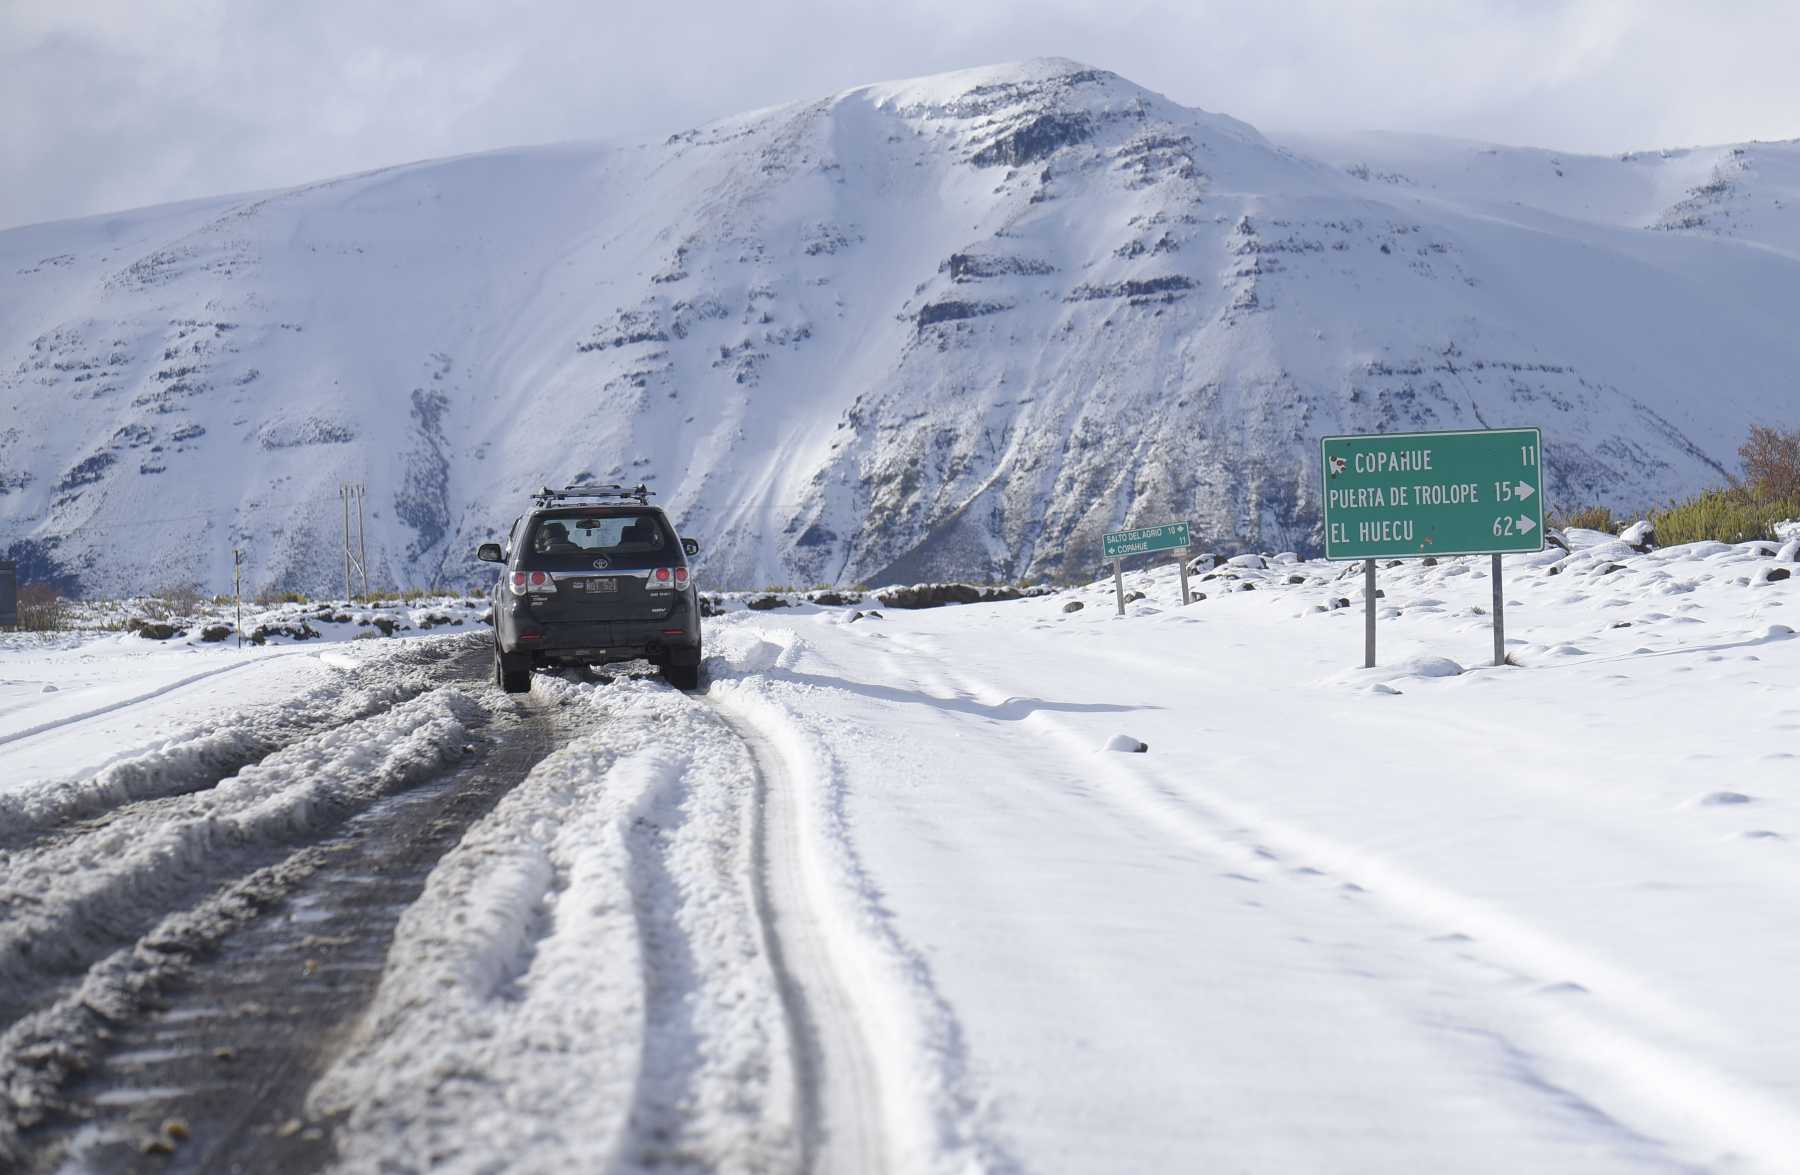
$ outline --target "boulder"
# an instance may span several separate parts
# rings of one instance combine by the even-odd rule
[[[200,639],[205,642],[214,643],[226,640],[232,633],[233,629],[227,625],[220,624],[205,626],[200,633]]]
[[[298,624],[258,625],[249,635],[250,642],[257,645],[264,645],[270,637],[283,636],[295,641],[301,641],[319,638],[321,634],[303,619]]]
[[[159,622],[140,622],[139,627],[135,630],[140,637],[151,640],[164,641],[171,639],[177,635],[177,629],[171,624]]]
[[[1083,610],[1084,606],[1083,602],[1079,600],[1072,600],[1065,603],[1062,608],[1063,613],[1067,614],[1077,612]]]
[[[791,606],[790,602],[784,597],[773,594],[767,594],[747,601],[747,607],[752,610],[759,611],[767,611],[779,608],[786,608]]]
[[[876,592],[876,599],[885,606],[910,610],[938,607],[950,604],[966,604],[1017,600],[1025,597],[1026,593],[1009,586],[974,585],[963,583],[936,583],[886,587]],[[1032,595],[1041,594],[1033,590]]]

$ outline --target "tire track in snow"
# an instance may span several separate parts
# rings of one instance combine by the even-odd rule
[[[298,740],[201,795],[147,802],[98,826],[36,850],[10,853],[0,863],[0,905],[8,915],[0,925],[0,1024],[10,1023],[79,982],[89,967],[148,932],[168,911],[182,909],[223,883],[270,864],[328,831],[384,795],[429,778],[463,753],[468,727],[485,718],[480,705],[453,689],[442,688],[355,722]]]
[[[802,1172],[855,1172],[881,1175],[889,1169],[882,1135],[876,1062],[857,1022],[854,996],[839,979],[816,916],[811,914],[792,779],[781,754],[754,724],[735,715],[730,707],[715,702],[715,710],[748,749],[756,773],[755,888],[763,939],[780,991],[795,1065],[795,1116],[800,1129]]]
[[[0,746],[24,740],[55,731],[65,731],[69,727],[123,710],[216,677],[284,658],[314,651],[297,649],[269,654],[261,657],[212,668],[162,685],[144,693],[110,703],[85,712],[47,721],[21,730],[0,735]]]
[[[747,750],[703,703],[650,678],[622,675],[600,685],[541,677],[543,691],[562,702],[583,733],[545,760],[440,862],[419,901],[403,917],[376,996],[347,1052],[308,1097],[314,1114],[338,1117],[335,1136],[343,1172],[507,1169],[528,1153],[532,1170],[680,1171],[794,1171],[800,1153],[789,1034],[755,910],[752,837],[755,789]]]
[[[902,935],[856,847],[847,807],[849,785],[844,770],[820,735],[799,725],[779,704],[746,686],[764,669],[776,680],[803,642],[790,631],[788,648],[752,649],[741,663],[714,660],[709,699],[741,734],[782,792],[764,818],[770,830],[770,892],[775,930],[800,993],[821,1091],[814,1170],[824,1172],[865,1170],[1010,1172],[1019,1168],[969,1084],[970,1049],[955,1011],[937,988],[928,958]]]
[[[1524,1081],[1640,1144],[1681,1137],[1690,1149],[1749,1164],[1749,1169],[1783,1173],[1800,1149],[1800,1124],[1791,1107],[1682,1050],[1643,1026],[1655,1025],[1704,1034],[1713,1031],[1710,1019],[1673,1003],[1642,981],[1533,926],[1369,854],[1225,797],[1184,774],[1180,787],[1157,764],[1094,753],[1093,741],[1050,711],[1038,711],[1029,720],[1072,756],[1083,755],[1119,786],[1113,790],[1152,827],[1176,833],[1194,847],[1257,877],[1281,876],[1284,890],[1304,903],[1321,900],[1308,878],[1334,880],[1360,898],[1367,914],[1416,939],[1420,931],[1463,943],[1460,951],[1471,961],[1520,977],[1575,978],[1579,988],[1623,1009],[1624,1018],[1559,1000],[1529,1009],[1535,1023],[1506,1030],[1483,1021],[1459,1026],[1462,1031],[1495,1040]],[[896,675],[972,698],[1007,696],[1007,692],[941,659],[934,648],[906,641],[907,659],[881,654]],[[1307,863],[1299,874],[1270,869],[1282,859]],[[1470,1010],[1485,1021],[1495,1018],[1477,1005]]]
[[[38,839],[67,829],[77,836],[123,814],[132,804],[199,792],[306,737],[343,724],[372,717],[458,676],[476,648],[486,649],[487,641],[462,637],[446,640],[425,640],[366,662],[348,683],[334,682],[283,702],[227,714],[120,757],[91,774],[59,780],[46,780],[0,795],[0,854],[25,847],[41,849]]]
[[[555,708],[532,695],[495,712],[471,759],[439,780],[380,801],[350,820],[338,833],[165,923],[143,941],[158,943],[155,955],[139,944],[126,971],[96,970],[130,986],[109,1003],[105,1040],[98,1041],[86,1075],[59,1093],[81,1126],[35,1131],[29,1138],[40,1171],[60,1165],[96,1170],[200,1173],[229,1169],[267,1173],[317,1170],[331,1155],[327,1124],[281,1129],[302,1116],[307,1088],[334,1057],[352,1023],[372,995],[400,912],[415,900],[435,862],[567,733]],[[192,1136],[168,1155],[143,1155],[141,1147],[170,1118],[187,1122]],[[105,984],[91,981],[83,1003]]]

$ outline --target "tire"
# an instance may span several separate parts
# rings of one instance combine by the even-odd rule
[[[513,694],[529,692],[532,674],[528,661],[524,669],[508,669],[507,664],[509,659],[502,655],[496,645],[494,656],[494,675],[496,685],[505,693]]]
[[[676,688],[685,691],[691,691],[699,688],[699,665],[686,665],[664,664],[661,668],[662,674],[667,682]]]

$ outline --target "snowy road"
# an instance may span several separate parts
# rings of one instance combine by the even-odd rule
[[[1613,544],[1507,563],[1514,669],[1461,668],[1487,646],[1484,562],[1384,569],[1383,670],[1356,670],[1361,614],[1333,566],[1223,567],[1200,585],[1213,598],[1181,608],[1168,573],[1138,577],[1145,598],[1114,620],[1107,586],[1016,603],[861,616],[841,607],[729,613],[710,623],[709,690],[688,696],[645,674],[541,676],[524,698],[493,690],[482,636],[354,643],[245,671],[292,683],[231,712],[197,683],[90,720],[116,732],[135,707],[157,715],[169,737],[88,748],[93,767],[0,791],[0,1145],[19,1170],[968,1172],[1789,1171],[1800,1148],[1799,796],[1794,792],[1800,648],[1791,550],[1706,546],[1638,555]],[[42,760],[80,723],[0,748]],[[1116,735],[1149,743],[1143,755],[1101,750]]]

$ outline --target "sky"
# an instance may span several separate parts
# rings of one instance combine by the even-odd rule
[[[1037,56],[1065,56],[1113,71],[1179,102],[1240,117],[1270,134],[1394,129],[1590,153],[1800,136],[1800,4],[1788,0],[1006,0],[684,0],[679,3],[605,0],[0,0],[0,228],[195,197],[284,186],[401,162],[538,142],[662,135],[742,111],[825,96],[856,85]]]

